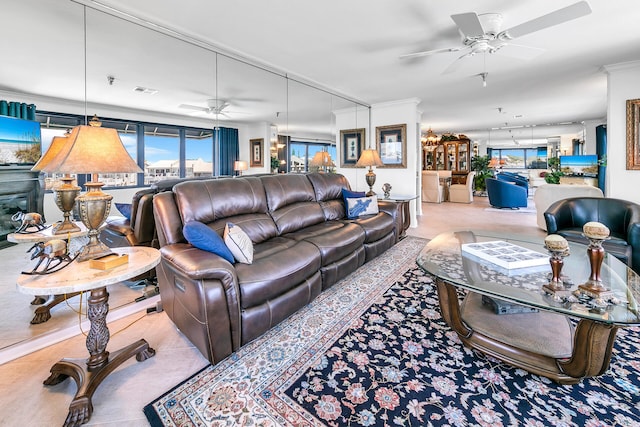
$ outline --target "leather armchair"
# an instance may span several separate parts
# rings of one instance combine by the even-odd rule
[[[486,178],[485,181],[490,205],[497,208],[504,208],[517,209],[521,207],[527,207],[527,192],[525,188],[514,183],[494,178]]]
[[[568,240],[581,243],[588,244],[587,240],[582,234],[582,228],[585,223],[592,221],[597,221],[607,226],[610,230],[610,239],[604,242],[603,246],[605,250],[623,261],[637,273],[640,273],[640,205],[625,200],[608,198],[590,197],[562,199],[551,205],[544,214],[548,234],[558,234],[563,236]]]

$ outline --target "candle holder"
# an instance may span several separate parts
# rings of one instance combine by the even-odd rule
[[[590,264],[591,270],[589,278],[585,283],[579,286],[579,291],[594,298],[606,298],[614,295],[603,283],[601,277],[601,268],[605,253],[602,243],[609,238],[610,232],[606,226],[598,222],[587,222],[583,228],[583,234],[589,241],[587,252]]]
[[[572,292],[565,287],[564,280],[561,271],[564,263],[563,258],[570,255],[568,244],[565,238],[559,235],[553,234],[545,237],[545,247],[551,255],[549,261],[551,266],[552,274],[550,282],[542,287],[544,291],[549,294],[561,296],[569,296]]]

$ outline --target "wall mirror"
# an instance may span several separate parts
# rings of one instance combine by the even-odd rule
[[[254,65],[213,49],[209,46],[184,40],[72,1],[26,0],[12,3],[3,11],[10,19],[5,19],[3,32],[14,36],[3,38],[2,45],[9,43],[22,55],[6,57],[0,71],[0,99],[21,100],[26,97],[41,111],[92,117],[119,119],[123,121],[160,123],[208,129],[218,126],[239,127],[241,144],[247,154],[250,140],[261,132],[265,139],[264,156],[270,157],[269,131],[273,126],[291,141],[309,143],[317,150],[330,151],[335,163],[336,124],[333,112],[356,106],[353,101],[277,71]],[[73,325],[77,328],[78,318],[75,312],[64,325],[55,321],[60,308],[53,308],[51,320],[38,325],[30,325],[33,309],[29,304],[31,297],[17,293],[13,276],[0,280],[0,319],[12,333],[1,336],[0,349]],[[160,158],[173,158],[176,154],[175,138],[164,137],[161,143],[145,149],[145,162]],[[187,155],[211,157],[210,134],[194,140],[194,144],[208,149],[199,150],[187,145]],[[67,123],[57,126],[42,125],[43,143],[76,124]],[[123,140],[133,158],[137,156],[135,134],[132,128]],[[161,128],[145,129],[145,133],[157,133],[158,138],[163,137]],[[130,304],[134,300],[127,296],[120,304]],[[30,262],[26,253],[22,261],[27,268]],[[316,151],[305,152],[308,161]],[[112,313],[119,308],[110,302]],[[359,120],[360,128],[369,125]],[[285,156],[292,152],[286,147]]]

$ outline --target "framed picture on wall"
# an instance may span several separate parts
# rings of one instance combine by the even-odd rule
[[[400,125],[393,125],[376,127],[376,133],[377,149],[384,166],[390,168],[407,168],[406,137],[406,124]]]
[[[343,130],[340,131],[341,148],[341,162],[340,166],[347,168],[355,166],[363,149],[365,138],[365,131],[364,127],[359,129]]]
[[[264,167],[263,154],[263,146],[264,141],[263,137],[258,139],[250,139],[250,167]]]
[[[640,99],[626,100],[626,131],[627,145],[626,149],[627,165],[627,170],[640,170]]]

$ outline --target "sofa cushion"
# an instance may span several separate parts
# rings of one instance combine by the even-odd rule
[[[324,222],[325,218],[322,208],[316,201],[314,192],[310,182],[305,175],[298,174],[278,176],[267,176],[261,177],[267,198],[269,212],[281,235],[299,230],[308,226]]]
[[[234,256],[221,237],[213,230],[201,222],[191,221],[184,225],[183,229],[183,233],[188,242],[192,244],[195,247],[215,254],[220,256],[232,264],[235,262]]]
[[[346,199],[347,203],[346,207],[347,213],[347,218],[354,219],[366,215],[371,215],[379,213],[378,209],[377,196],[369,196],[371,197],[349,198]]]
[[[343,219],[346,217],[345,209],[346,203],[343,196],[342,189],[350,190],[349,182],[343,175],[331,173],[310,173],[307,176],[313,187],[316,199],[319,203],[325,215],[325,219],[329,221]]]
[[[268,212],[266,196],[260,179],[252,177],[234,178],[188,181],[177,184],[174,188],[175,200],[183,223],[194,220],[208,225],[220,234],[228,221],[242,227],[243,231],[249,236],[254,243],[259,243],[277,235],[278,231],[276,225]]]
[[[376,215],[363,216],[351,221],[361,227],[365,233],[365,243],[369,243],[377,241],[394,232],[395,225],[395,221],[393,217],[384,212],[380,212]]]
[[[308,227],[297,232],[291,233],[284,236],[295,240],[303,240],[314,244],[320,252],[322,259],[322,267],[348,256],[364,244],[365,235],[363,229],[355,224],[336,221],[328,221],[323,223]]]
[[[318,249],[310,243],[302,241],[293,241],[277,237],[278,243],[270,245],[266,242],[260,245],[256,245],[254,261],[252,264],[235,264],[239,284],[241,309],[246,309],[262,304],[279,296],[289,291],[316,273],[320,268],[321,259]],[[268,254],[262,253],[268,250]],[[278,250],[274,250],[278,246]]]
[[[227,246],[235,259],[240,263],[249,264],[253,263],[253,243],[247,234],[238,226],[230,222],[227,222],[224,232],[224,242]]]

